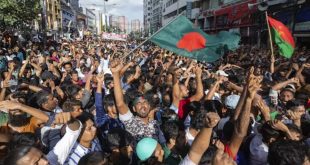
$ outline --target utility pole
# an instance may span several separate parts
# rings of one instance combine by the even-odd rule
[[[46,46],[47,39],[46,32],[46,11],[47,13],[46,8],[46,0],[42,0],[41,2],[42,12],[41,17],[42,23],[41,21],[42,25],[42,31],[43,37],[42,35],[43,39],[43,45]]]

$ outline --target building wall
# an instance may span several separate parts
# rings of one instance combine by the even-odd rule
[[[185,16],[192,20],[199,16],[201,14],[201,10],[202,6],[204,0],[163,0],[163,9],[162,24],[163,26],[167,24],[168,23],[179,14],[181,14],[183,11]],[[215,1],[217,0],[212,0]]]
[[[152,10],[152,0],[144,0],[143,3],[143,25],[146,32],[147,33],[151,32],[150,31],[151,24]]]
[[[137,20],[132,20],[131,23],[131,31],[140,31],[140,27],[141,29],[140,24],[140,20],[136,19]]]
[[[151,22],[150,20],[151,28],[150,26],[151,33],[153,33],[157,31],[162,25],[162,0],[152,0],[152,7]]]
[[[91,10],[86,8],[85,11],[87,26],[88,30],[94,32],[92,33],[96,33],[96,17],[95,13]]]
[[[118,25],[120,26],[118,26],[122,32],[128,31],[127,30],[127,21],[125,16],[119,16],[118,19]]]
[[[112,15],[110,15],[109,18],[109,25],[114,27],[118,27],[118,23],[119,19],[118,21],[118,16]]]
[[[46,0],[47,22],[47,30],[60,30],[58,29],[62,27],[62,18],[60,0]]]

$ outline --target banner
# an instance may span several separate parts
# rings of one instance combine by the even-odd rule
[[[109,33],[103,32],[102,35],[102,39],[113,40],[126,41],[127,37],[127,34],[123,34]]]

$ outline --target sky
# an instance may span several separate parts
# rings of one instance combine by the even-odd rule
[[[108,0],[108,2],[106,2],[106,9],[109,15],[115,15],[122,16],[126,16],[129,21],[131,20],[138,19],[141,21],[143,20],[143,0]],[[104,8],[103,3],[104,5],[104,0],[79,0],[79,2],[82,7],[86,7],[90,9],[102,10],[100,11],[103,12]]]

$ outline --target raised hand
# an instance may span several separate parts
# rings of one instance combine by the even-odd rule
[[[292,120],[300,120],[302,115],[305,113],[301,112],[294,112],[290,110],[288,110],[287,113],[288,118]]]
[[[290,79],[291,83],[294,83],[299,84],[300,80],[299,82],[299,78],[295,77]]]
[[[202,69],[201,68],[197,66],[195,71],[196,75],[196,76],[201,77],[202,73]]]
[[[115,60],[111,61],[110,65],[110,69],[112,73],[119,73],[123,67],[120,60],[118,59],[113,59]]]
[[[0,109],[6,109],[10,110],[19,109],[20,103],[13,101],[5,100],[7,101],[1,101],[0,104]]]
[[[263,76],[255,76],[254,73],[254,67],[251,67],[248,77],[247,81],[248,87],[249,97],[254,98],[255,95],[258,89],[260,89],[261,85],[262,84],[260,84],[263,78],[261,77]]]
[[[222,150],[220,149],[219,148],[216,152],[215,156],[214,156],[212,161],[212,165],[237,165],[237,163]]]
[[[98,84],[102,83],[104,81],[104,77],[103,73],[101,73],[96,76],[96,77]]]
[[[55,118],[53,124],[65,124],[69,121],[71,120],[71,116],[70,112],[62,112],[57,114],[56,113]]]
[[[205,127],[210,128],[214,128],[218,123],[220,119],[219,115],[217,113],[213,112],[208,112],[205,117]]]
[[[272,120],[274,121],[270,121],[269,125],[270,123],[270,125],[273,129],[285,132],[289,131],[288,128],[282,121],[278,120]]]

